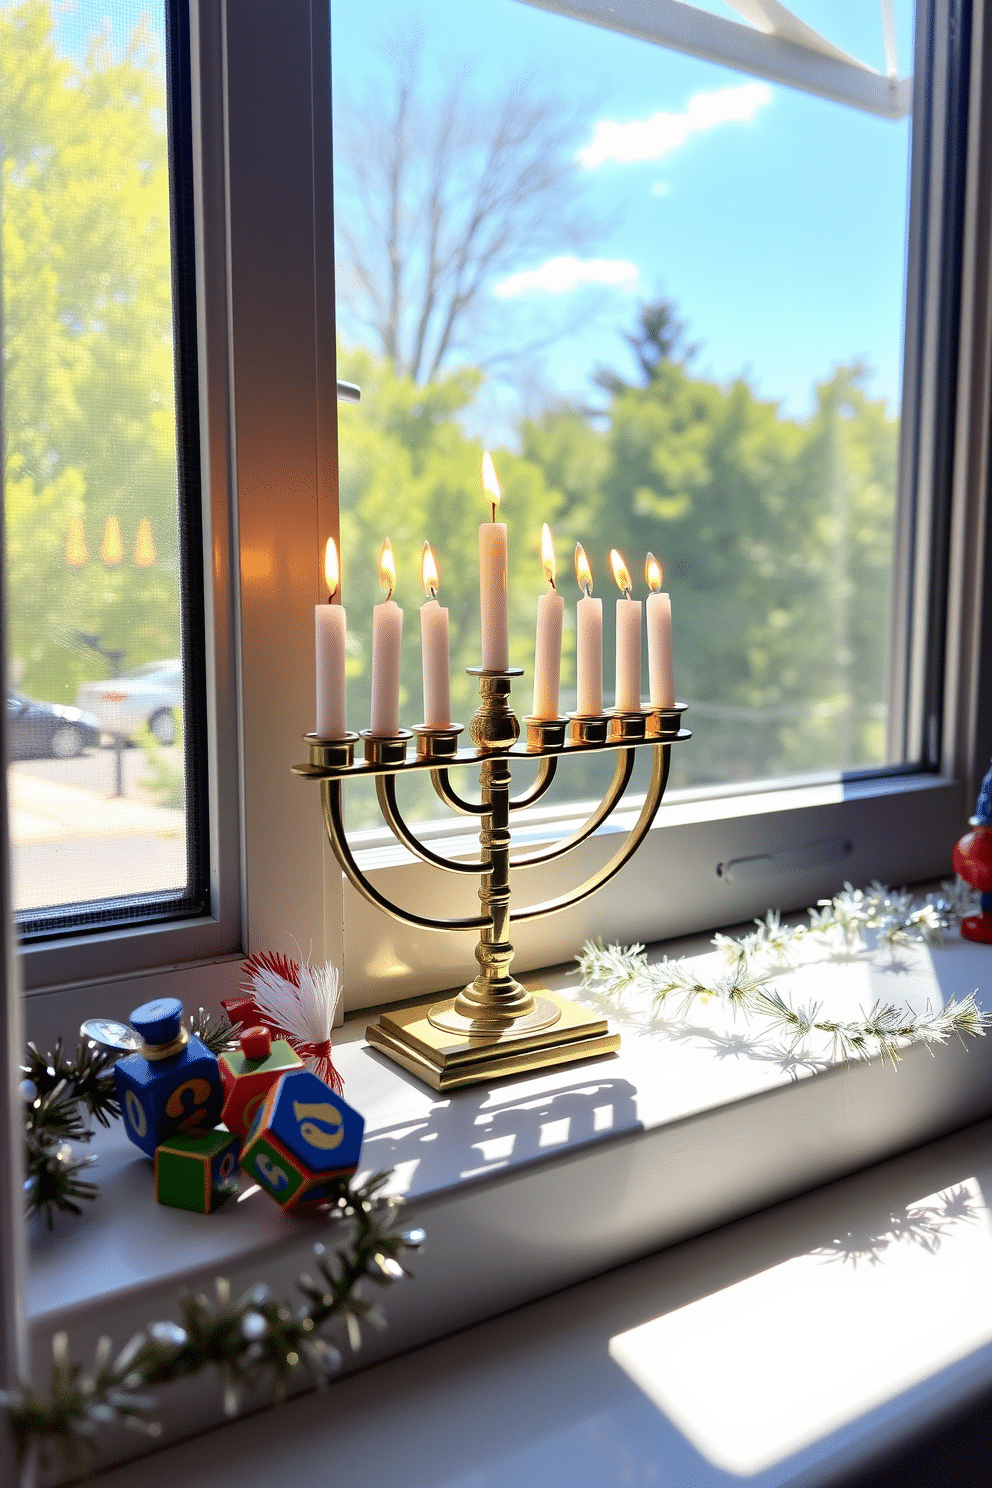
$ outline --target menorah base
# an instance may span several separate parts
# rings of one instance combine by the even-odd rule
[[[369,1044],[439,1092],[614,1053],[620,1046],[620,1035],[610,1032],[606,1019],[545,988],[534,994],[541,1004],[550,1002],[559,1013],[552,1026],[534,1029],[527,1017],[495,1034],[490,1028],[476,1034],[449,1032],[429,1018],[451,1008],[453,999],[423,1003],[382,1014],[377,1024],[368,1026],[366,1034]]]

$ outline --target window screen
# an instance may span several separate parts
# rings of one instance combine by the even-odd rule
[[[187,144],[185,15],[142,0],[81,0],[70,6],[35,0],[0,4],[0,152],[2,160],[4,396],[9,777],[14,903],[26,933],[199,909],[201,900],[202,600],[197,560],[199,523],[195,391]]]

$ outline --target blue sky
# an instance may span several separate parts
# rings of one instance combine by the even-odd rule
[[[894,123],[586,25],[510,0],[368,0],[332,8],[335,89],[379,75],[382,40],[417,23],[422,30],[434,88],[451,68],[471,59],[473,84],[483,105],[506,77],[531,68],[567,99],[590,102],[590,127],[583,148],[583,183],[592,213],[603,229],[573,264],[547,265],[554,253],[513,265],[514,277],[501,285],[505,303],[524,308],[535,324],[573,303],[595,305],[596,313],[533,367],[536,388],[580,395],[598,363],[630,368],[620,331],[631,324],[638,298],[672,298],[699,348],[696,370],[722,380],[746,371],[762,395],[783,400],[788,411],[801,414],[809,408],[812,386],[838,363],[864,357],[874,369],[873,391],[899,405],[909,124]],[[884,71],[882,28],[877,0],[792,0],[792,10],[838,45]],[[911,71],[913,0],[895,0],[900,74]],[[584,276],[615,281],[562,292],[561,283]],[[709,0],[702,8],[740,20],[721,0]]]
[[[872,389],[896,408],[899,398],[909,123],[893,123],[552,14],[514,0],[331,0],[336,95],[381,73],[382,40],[417,25],[424,35],[430,85],[440,90],[451,69],[470,61],[481,105],[511,76],[531,70],[566,99],[589,107],[583,184],[591,215],[602,227],[575,264],[571,249],[521,259],[494,289],[494,303],[539,329],[551,316],[581,321],[581,326],[528,366],[520,399],[497,386],[482,396],[478,417],[501,419],[553,392],[582,397],[597,365],[632,369],[621,331],[632,323],[638,300],[663,296],[674,301],[698,350],[697,372],[724,380],[744,371],[762,395],[781,400],[789,412],[801,414],[809,408],[812,386],[837,364],[861,356],[873,367]],[[789,0],[796,14],[869,65],[884,69],[882,27],[877,0]],[[163,7],[138,0],[60,0],[60,40],[67,51],[79,53],[88,33],[107,20],[119,46],[142,12],[160,29]],[[613,159],[594,142],[628,142],[641,125],[641,155],[650,155],[644,127],[659,114],[672,116],[653,131],[657,158]],[[911,70],[913,0],[894,0],[901,74]],[[703,10],[741,20],[723,0],[697,0]],[[345,333],[361,334],[343,313]]]

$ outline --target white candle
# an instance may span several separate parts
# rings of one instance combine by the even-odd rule
[[[616,602],[616,636],[615,707],[618,712],[640,712],[641,658],[641,602],[630,599],[631,580],[624,561],[616,550],[611,550],[611,562],[616,581],[625,596]]]
[[[553,544],[548,524],[542,524],[542,562],[545,576],[552,589],[538,598],[534,680],[533,717],[545,720],[557,720],[559,713],[561,647],[564,600],[555,592],[554,583],[556,570]]]
[[[448,609],[441,607],[436,597],[439,581],[437,566],[429,543],[425,542],[423,547],[422,570],[423,583],[429,598],[420,611],[424,712],[424,722],[427,727],[443,729],[450,727],[450,670]]]
[[[483,485],[492,505],[492,521],[481,525],[479,532],[480,599],[482,655],[482,668],[488,671],[504,672],[509,668],[507,524],[496,522],[495,517],[500,500],[500,490],[491,458],[487,450],[483,457]]]
[[[650,589],[645,608],[645,620],[647,633],[650,699],[652,707],[669,708],[675,705],[673,662],[671,601],[668,593],[661,592],[662,570],[656,559],[649,552],[645,566],[645,576]]]
[[[591,597],[592,577],[591,569],[581,544],[576,544],[575,567],[576,577],[584,596],[576,606],[576,671],[577,693],[576,712],[582,716],[600,716],[603,712],[603,622],[602,599]]]
[[[316,687],[316,734],[320,739],[342,739],[347,732],[345,694],[346,616],[344,608],[332,602],[339,586],[338,554],[332,537],[325,548],[325,573],[329,594],[328,603],[315,605]]]
[[[395,582],[395,567],[391,546],[388,539],[383,543],[380,555],[380,577],[383,587],[387,589],[387,600],[373,608],[372,662],[371,667],[371,709],[370,734],[380,737],[395,737],[399,732],[399,707],[400,665],[403,613],[391,596]]]

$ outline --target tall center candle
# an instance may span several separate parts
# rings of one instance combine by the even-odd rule
[[[390,542],[385,539],[380,554],[380,580],[388,598],[373,609],[372,659],[371,668],[371,707],[370,734],[380,737],[396,737],[399,732],[400,655],[401,651],[403,612],[392,598],[395,581],[395,564]]]
[[[542,565],[550,590],[538,598],[534,680],[533,717],[547,721],[557,719],[559,714],[561,647],[564,600],[555,590],[556,571],[554,549],[549,527],[545,522],[542,528]]]
[[[611,550],[611,563],[617,584],[624,596],[616,602],[616,680],[615,707],[618,712],[639,712],[641,707],[640,689],[641,683],[641,603],[630,598],[631,580],[625,562],[616,550]]]
[[[448,609],[441,607],[437,599],[439,575],[434,555],[429,543],[424,541],[422,561],[422,579],[428,598],[420,611],[424,712],[424,723],[428,728],[445,729],[450,727],[450,669]]]
[[[603,620],[602,599],[591,597],[592,581],[591,567],[581,544],[576,544],[574,563],[576,578],[584,597],[578,601],[576,612],[576,678],[577,690],[576,710],[579,716],[600,716],[603,712]]]
[[[660,591],[663,577],[661,566],[652,554],[648,553],[645,565],[645,576],[650,592],[646,601],[645,611],[648,651],[650,701],[653,708],[672,708],[675,703],[672,640],[672,620],[670,596]]]
[[[315,607],[316,695],[316,735],[323,740],[340,739],[347,733],[345,694],[346,612],[340,604],[333,603],[340,581],[337,549],[333,538],[329,538],[325,550],[325,577],[329,593],[327,604],[318,603]]]
[[[480,601],[482,666],[486,671],[505,672],[509,668],[507,526],[495,520],[501,494],[492,460],[487,450],[483,455],[482,470],[483,486],[492,507],[492,520],[479,526]]]

